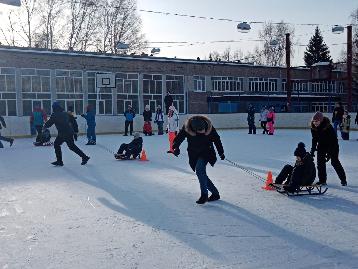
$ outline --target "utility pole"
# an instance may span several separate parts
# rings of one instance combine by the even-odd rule
[[[352,89],[353,85],[352,70],[352,58],[353,54],[352,49],[352,25],[348,25],[350,26],[347,26],[347,89],[347,95],[348,111],[351,112],[352,110]]]
[[[290,33],[286,33],[286,47],[285,45],[286,51],[286,77],[287,81],[286,82],[287,100],[287,111],[290,112],[291,110],[291,94],[292,90],[291,83],[291,75],[290,56],[291,50]]]

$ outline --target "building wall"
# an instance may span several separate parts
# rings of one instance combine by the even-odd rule
[[[151,57],[133,57],[129,56],[121,57],[110,55],[100,55],[69,52],[58,52],[21,48],[10,48],[0,46],[0,68],[4,66],[4,74],[0,70],[0,114],[2,99],[6,99],[7,105],[12,106],[17,103],[17,116],[22,116],[28,114],[29,102],[34,94],[30,92],[23,93],[25,81],[22,76],[27,76],[31,69],[46,71],[50,75],[43,75],[49,79],[49,93],[35,93],[36,98],[43,98],[41,105],[47,104],[47,108],[51,102],[60,99],[66,104],[70,105],[74,99],[79,103],[74,105],[84,108],[89,103],[95,104],[96,93],[90,90],[90,80],[94,77],[96,72],[108,72],[128,75],[127,81],[134,79],[129,76],[135,76],[136,92],[124,93],[119,92],[117,88],[102,90],[101,95],[104,110],[110,107],[106,114],[116,115],[121,114],[128,104],[135,104],[137,113],[142,112],[145,105],[150,104],[152,108],[162,103],[166,91],[172,90],[169,81],[173,76],[178,80],[181,87],[175,98],[175,102],[181,113],[216,113],[207,102],[207,96],[233,96],[243,94],[257,96],[262,99],[260,104],[266,101],[267,92],[273,96],[286,94],[283,82],[286,77],[286,69],[281,67],[257,66],[233,63],[200,61]],[[73,79],[77,81],[82,79],[81,90],[72,94],[58,92],[57,74],[68,69],[70,75],[80,72],[80,76],[74,75]],[[305,81],[308,90],[302,94],[302,98],[309,94],[321,95],[319,92],[312,92],[315,87],[314,82],[310,82],[312,75],[310,69],[300,68],[292,68],[292,80]],[[231,91],[215,88],[213,84],[214,77],[240,80],[240,90]],[[252,83],[253,79],[272,79],[277,80],[274,92],[250,90]],[[144,91],[146,75],[162,76],[157,82],[162,85],[157,92],[148,93]],[[1,92],[1,76],[14,77],[14,92]],[[203,78],[204,91],[200,92],[196,88],[195,77]],[[344,73],[334,72],[333,76],[338,82],[344,77]],[[6,74],[6,67],[14,69],[14,74]],[[246,103],[242,103],[240,111],[244,111]],[[328,99],[328,92],[321,93]],[[340,98],[343,93],[339,93],[334,95]],[[259,82],[262,87],[266,82]],[[27,109],[23,108],[27,102]],[[326,99],[321,101],[327,103]]]

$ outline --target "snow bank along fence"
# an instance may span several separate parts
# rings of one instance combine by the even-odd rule
[[[309,128],[310,121],[313,114],[311,113],[277,113],[275,122],[276,128],[297,129],[301,128],[302,129]],[[235,129],[248,128],[247,121],[247,113],[235,113],[233,114],[211,114],[207,115],[212,121],[214,125],[217,129]],[[0,130],[1,134],[7,136],[19,137],[24,136],[30,136],[30,128],[29,117],[4,117],[7,124],[7,128]],[[96,116],[96,120],[97,124],[96,129],[96,133],[100,134],[117,133],[124,133],[124,123],[125,121],[124,116]],[[143,117],[140,115],[136,115],[134,122],[134,131],[142,131],[143,123]],[[77,119],[80,131],[80,133],[86,133],[86,121],[79,115]],[[185,121],[190,115],[180,115],[180,128]],[[260,128],[259,117],[259,113],[255,114],[256,127]],[[357,129],[357,125],[354,124],[354,119],[355,115],[353,115],[351,119],[351,129]],[[153,130],[157,130],[157,125],[152,122]],[[56,134],[56,130],[53,126],[51,129],[51,133]],[[327,114],[331,119],[331,113]]]

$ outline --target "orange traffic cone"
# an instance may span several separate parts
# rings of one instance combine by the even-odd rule
[[[141,161],[148,161],[146,154],[146,151],[143,149],[141,153],[140,160]]]
[[[262,189],[267,190],[274,190],[276,189],[272,186],[271,185],[273,182],[272,173],[270,170],[267,175],[267,178],[265,184],[262,188]]]

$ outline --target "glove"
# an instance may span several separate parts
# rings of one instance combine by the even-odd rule
[[[316,151],[313,149],[311,149],[310,154],[313,159],[315,156],[314,152]]]
[[[272,120],[272,124],[275,124],[274,120],[273,122]]]
[[[223,154],[221,154],[220,157],[221,160],[225,160],[225,155]]]
[[[166,135],[168,133],[168,129],[166,129]]]
[[[173,154],[178,157],[180,154],[180,149],[179,148],[175,148],[174,150],[173,148]]]
[[[78,134],[76,132],[74,135],[74,139],[76,142],[78,138]]]
[[[328,153],[326,153],[325,158],[326,162],[329,162],[331,158],[330,154]]]

